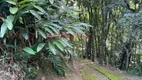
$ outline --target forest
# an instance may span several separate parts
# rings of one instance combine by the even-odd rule
[[[0,80],[142,80],[142,0],[0,0]]]

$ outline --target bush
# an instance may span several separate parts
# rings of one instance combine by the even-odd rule
[[[84,29],[83,25],[84,26],[90,26],[86,24],[78,22],[78,17],[72,13],[75,11],[73,7],[67,7],[63,1],[57,0],[3,0],[1,1],[0,2],[0,26],[1,24],[0,31],[0,43],[1,41],[0,49],[0,53],[2,53],[2,55],[0,59],[2,59],[1,62],[4,61],[4,63],[6,63],[10,65],[10,67],[14,66],[14,64],[18,65],[22,70],[24,72],[33,74],[32,77],[36,75],[36,74],[40,67],[40,69],[45,69],[42,67],[46,67],[46,63],[47,64],[50,63],[50,67],[49,65],[47,66],[49,69],[53,69],[58,75],[65,76],[65,68],[62,66],[65,66],[63,53],[65,49],[70,48],[72,48],[72,46],[68,41],[66,36],[71,35],[77,34],[81,34],[85,35],[83,31]]]

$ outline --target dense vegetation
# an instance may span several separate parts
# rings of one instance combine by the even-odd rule
[[[75,7],[67,7],[64,1],[52,0],[4,0],[0,1],[0,2],[0,24],[1,26],[0,37],[1,46],[0,44],[1,64],[5,65],[6,69],[8,69],[16,74],[19,74],[18,77],[23,76],[27,76],[31,78],[35,77],[39,70],[49,74],[53,69],[58,75],[65,76],[65,71],[66,67],[65,56],[72,56],[73,53],[70,52],[72,45],[67,41],[70,40],[68,36],[71,36],[76,34],[80,34],[85,35],[83,31],[85,28],[82,26],[90,26],[84,23],[80,23],[77,16],[72,13],[79,11],[73,8]]]
[[[141,36],[142,32],[141,29],[142,23],[141,25],[142,19],[141,12],[141,5],[142,1],[140,0],[88,0],[90,1],[84,0],[77,0],[78,4],[79,7],[82,12],[79,16],[81,21],[90,23],[93,27],[90,27],[90,29],[88,33],[89,36],[86,47],[86,51],[85,56],[93,61],[96,59],[98,60],[100,64],[105,65],[111,65],[123,70],[126,70],[131,72],[134,74],[141,75],[142,71],[142,64],[141,59],[142,61],[141,50]]]
[[[68,59],[71,64],[74,58],[73,57],[77,56],[81,58],[85,58],[89,59],[93,61],[98,60],[101,65],[110,65],[118,68],[132,73],[136,75],[142,75],[142,53],[141,49],[142,33],[142,9],[141,11],[142,1],[140,0],[1,0],[0,3],[0,61],[0,65],[4,65],[4,68],[13,73],[17,75],[17,78],[24,78],[26,77],[31,78],[35,78],[39,71],[46,74],[50,75],[54,71],[57,75],[64,76],[67,69]],[[85,67],[81,71],[86,71]],[[108,73],[104,73],[105,75],[109,75]],[[100,71],[101,73],[106,72],[104,71]],[[110,74],[110,78],[112,77]],[[99,69],[100,68],[94,68]]]

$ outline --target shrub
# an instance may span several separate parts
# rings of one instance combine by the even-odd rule
[[[90,25],[84,23],[78,22],[78,17],[72,13],[77,10],[72,7],[67,7],[63,1],[59,0],[1,0],[0,3],[0,26],[1,24],[0,31],[0,43],[1,41],[0,49],[0,53],[2,54],[1,58],[3,62],[9,64],[10,67],[14,66],[14,64],[17,64],[19,68],[20,68],[24,71],[22,72],[30,73],[28,72],[35,73],[31,76],[36,75],[37,70],[41,69],[45,69],[42,67],[46,67],[46,65],[46,64],[51,63],[47,67],[50,69],[52,69],[58,74],[62,76],[65,76],[64,65],[64,58],[63,54],[64,50],[68,48],[72,48],[72,45],[68,42],[67,33],[71,35],[77,34],[81,34],[85,35],[83,31],[84,31],[84,27],[82,26],[88,26]],[[29,68],[33,68],[31,69],[29,71]]]

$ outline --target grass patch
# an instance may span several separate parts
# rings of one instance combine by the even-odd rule
[[[81,71],[82,75],[82,80],[98,80],[98,79],[94,74],[94,73],[87,69],[88,68],[82,67],[80,71]]]
[[[102,69],[101,68],[96,66],[92,64],[88,64],[88,66],[96,70],[101,73],[107,77],[111,80],[126,80],[124,78],[115,74],[110,72],[110,71]]]

